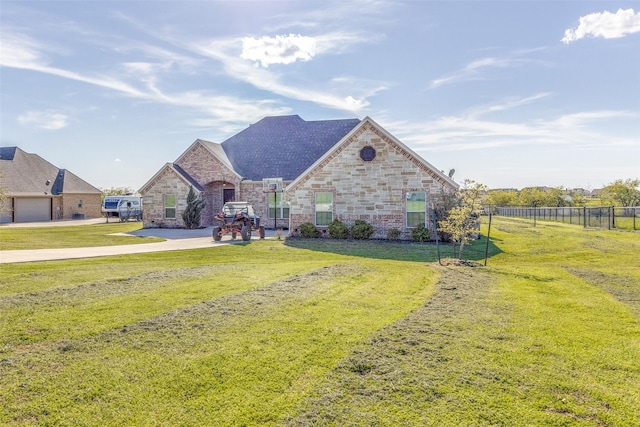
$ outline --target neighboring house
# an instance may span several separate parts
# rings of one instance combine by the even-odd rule
[[[80,218],[99,218],[101,214],[101,191],[65,169],[60,169],[36,154],[28,153],[17,147],[0,147],[0,186],[4,192],[6,199],[4,205],[0,207],[0,223],[45,221]]]
[[[202,219],[202,226],[212,225],[214,216],[226,201],[249,201],[267,228],[288,228],[293,235],[298,234],[301,223],[310,222],[325,232],[330,221],[338,219],[350,225],[358,218],[374,224],[375,237],[386,237],[387,229],[398,228],[408,237],[411,229],[420,224],[433,228],[430,216],[432,203],[437,206],[443,193],[457,191],[458,185],[369,118],[340,120],[306,121],[297,116],[267,117],[220,144],[198,139],[173,163],[166,163],[140,190],[143,199],[145,227],[183,227],[181,214],[186,207],[186,197],[191,186],[207,203]],[[277,192],[269,192],[270,184],[275,184]]]

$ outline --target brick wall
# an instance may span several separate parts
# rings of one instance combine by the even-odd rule
[[[235,172],[229,168],[201,144],[194,144],[189,150],[182,155],[176,164],[203,186],[204,191],[201,197],[207,202],[202,213],[202,226],[209,226],[213,224],[213,217],[222,210],[223,202],[223,193],[224,189],[235,189],[235,199],[238,200],[238,194],[241,180]],[[184,196],[186,201],[186,193]]]
[[[70,194],[62,194],[62,196],[57,198],[53,197],[53,219],[73,219],[75,214],[80,214],[86,219],[99,218],[102,216],[101,207],[101,194],[97,193],[85,194],[74,193]]]
[[[268,217],[268,193],[264,193],[262,181],[242,181],[240,188],[241,189],[238,201],[246,201],[251,204],[257,216],[261,217],[261,224],[270,229],[280,228],[287,229],[289,228],[289,219],[279,219],[275,220]],[[283,183],[285,186],[288,182]]]

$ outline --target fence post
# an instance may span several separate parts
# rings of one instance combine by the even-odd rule
[[[584,228],[588,227],[587,226],[587,209],[585,205],[583,208],[583,216]]]
[[[615,206],[611,206],[611,208],[612,216],[611,214],[612,219],[611,224],[612,224],[612,228],[616,229],[615,222]]]

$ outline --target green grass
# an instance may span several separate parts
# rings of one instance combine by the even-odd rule
[[[142,228],[142,223],[138,222],[94,224],[77,226],[25,227],[0,227],[0,250],[13,250],[61,248],[88,247],[122,245],[146,243],[163,241],[164,239],[149,237],[137,237],[122,235],[111,235],[117,233],[123,233],[135,231]]]
[[[239,426],[244,425],[423,426],[498,425],[634,426],[640,424],[640,266],[640,236],[636,233],[585,229],[561,224],[538,223],[494,217],[489,267],[458,267],[446,262],[438,265],[435,245],[293,239],[185,251],[78,260],[3,265],[0,275],[0,425],[96,425]],[[470,258],[484,260],[484,238],[466,251]],[[442,246],[443,257],[451,247]]]

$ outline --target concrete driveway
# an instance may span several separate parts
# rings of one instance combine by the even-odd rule
[[[232,240],[230,236],[224,236],[220,242],[214,242],[212,236],[212,227],[194,230],[178,229],[167,229],[151,228],[138,230],[130,233],[123,233],[123,235],[153,237],[167,239],[163,242],[148,243],[114,246],[51,249],[17,250],[0,251],[0,264],[26,262],[98,257],[107,256],[165,251],[185,250],[192,249],[218,247],[225,245],[243,243],[241,239]],[[102,219],[98,220],[52,221],[53,222],[8,224],[2,226],[15,227],[53,226],[76,225],[86,225],[106,222]],[[275,230],[265,230],[265,238],[275,238],[276,234]],[[257,233],[252,233],[252,240],[259,240]]]

